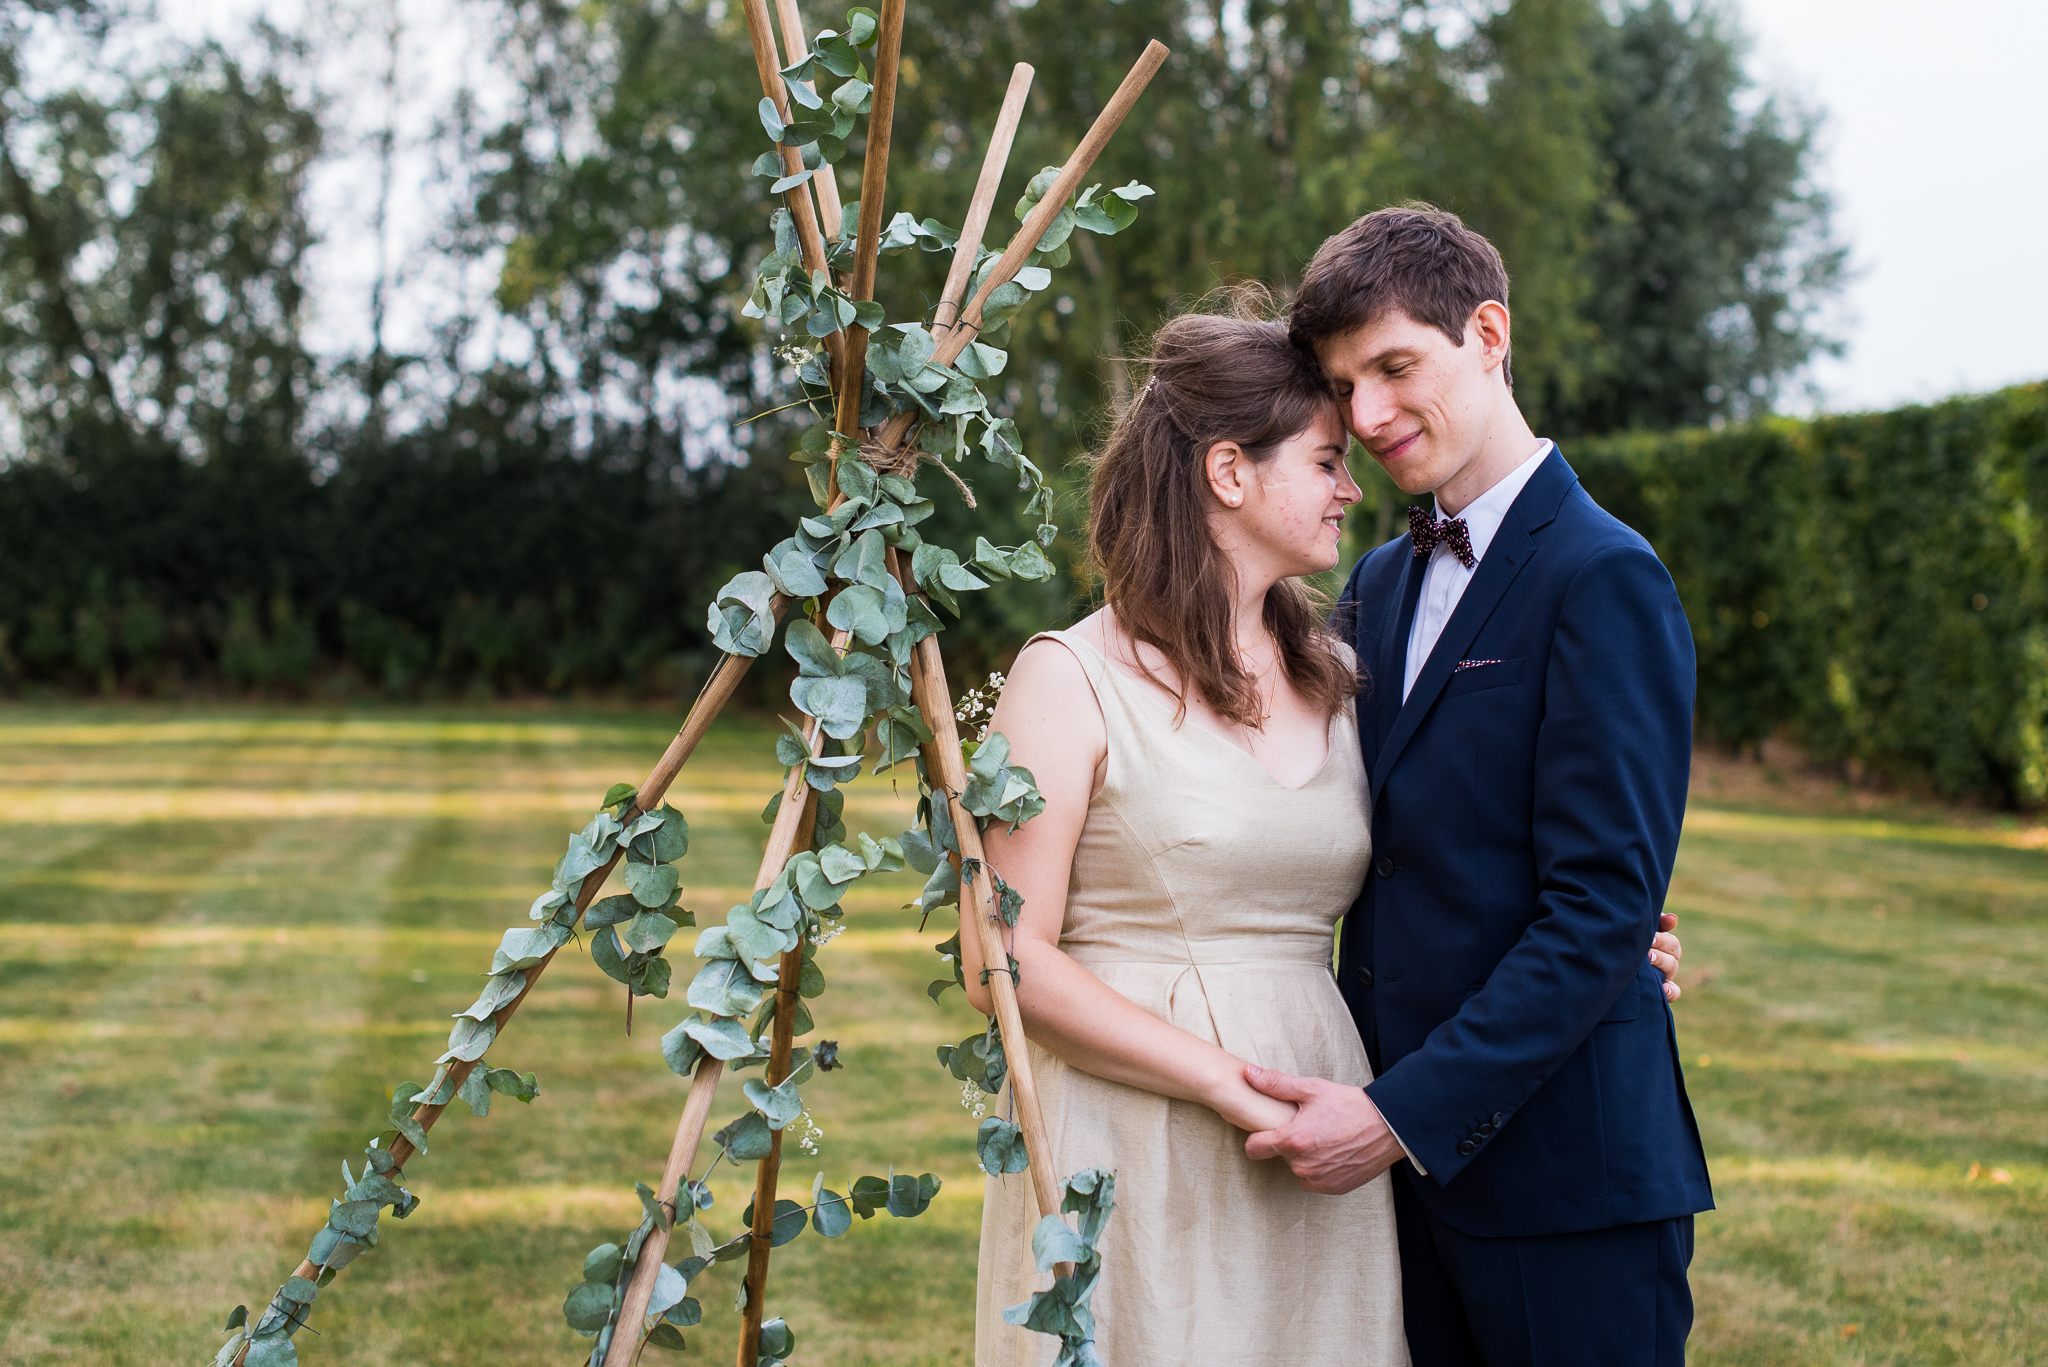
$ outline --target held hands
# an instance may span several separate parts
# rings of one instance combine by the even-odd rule
[[[1247,1156],[1256,1162],[1279,1156],[1288,1162],[1303,1190],[1332,1196],[1348,1193],[1382,1174],[1405,1156],[1399,1143],[1364,1090],[1248,1065],[1244,1071],[1247,1082],[1265,1096],[1299,1106],[1294,1118],[1282,1126],[1252,1133],[1246,1143]]]

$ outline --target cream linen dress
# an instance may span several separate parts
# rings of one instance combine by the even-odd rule
[[[1370,863],[1368,792],[1351,708],[1331,721],[1328,760],[1304,787],[1287,789],[1247,753],[1191,721],[1175,727],[1171,702],[1070,632],[1044,632],[1078,657],[1101,705],[1108,737],[1105,783],[1090,804],[1073,864],[1060,947],[1114,990],[1157,1016],[1254,1064],[1363,1087],[1373,1076],[1331,968],[1333,926],[1355,898]],[[1115,1206],[1102,1241],[1103,1271],[1092,1303],[1104,1367],[1407,1366],[1393,1208],[1387,1176],[1340,1198],[1302,1192],[1284,1161],[1250,1162],[1243,1134],[1205,1107],[1097,1078],[1032,1044],[1030,1051],[1060,1179],[1094,1165],[1116,1172]],[[977,1367],[1041,1367],[1055,1358],[1058,1340],[1005,1324],[1001,1312],[1050,1282],[1035,1270],[1028,1245],[1037,1216],[1028,1172],[987,1179],[979,1261],[976,1350]]]

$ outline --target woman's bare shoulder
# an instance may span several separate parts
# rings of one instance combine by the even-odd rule
[[[1099,640],[1091,640],[1085,622],[1056,636],[1041,636],[1024,645],[1004,679],[1003,699],[1021,702],[1027,699],[1059,705],[1070,705],[1084,701],[1093,703],[1093,688],[1081,659],[1071,645],[1077,642],[1100,648]]]

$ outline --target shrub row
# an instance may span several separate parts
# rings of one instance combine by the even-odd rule
[[[1773,420],[1725,430],[1625,435],[1574,443],[1568,453],[1592,496],[1650,539],[1674,575],[1693,629],[1699,660],[1698,724],[1704,736],[1738,745],[1782,732],[1822,761],[1858,767],[1876,776],[1924,781],[1943,794],[2035,808],[2048,800],[2048,383],[1932,405],[1802,422]]]
[[[323,466],[295,456],[245,456],[209,464],[135,447],[75,450],[59,460],[0,467],[0,692],[174,693],[199,688],[295,697],[314,691],[372,691],[396,697],[605,691],[671,697],[694,686],[717,656],[703,627],[711,593],[782,537],[812,505],[799,471],[778,458],[754,465],[653,463],[624,451],[569,455],[534,446],[490,450],[446,435],[347,451]],[[988,667],[1032,627],[1065,611],[1066,583],[1004,585],[965,603],[962,667]],[[933,535],[972,548],[965,510],[935,473]],[[1006,518],[1020,501],[1002,476],[979,481],[976,492]],[[766,702],[780,687],[767,676],[753,690]]]
[[[0,687],[161,693],[199,686],[291,696],[322,685],[367,688],[402,697],[460,689],[505,692],[616,689],[669,692],[706,664],[703,585],[744,566],[746,547],[773,541],[794,497],[779,473],[719,465],[673,477],[630,462],[411,447],[354,452],[329,476],[297,457],[196,464],[171,453],[92,454],[0,470],[0,538],[8,564],[0,579]]]

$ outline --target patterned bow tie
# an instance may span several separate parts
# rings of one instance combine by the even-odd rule
[[[1447,546],[1466,569],[1474,568],[1476,561],[1470,542],[1468,526],[1462,518],[1437,521],[1432,511],[1412,504],[1408,509],[1409,530],[1414,544],[1414,557],[1427,558],[1439,544]]]

